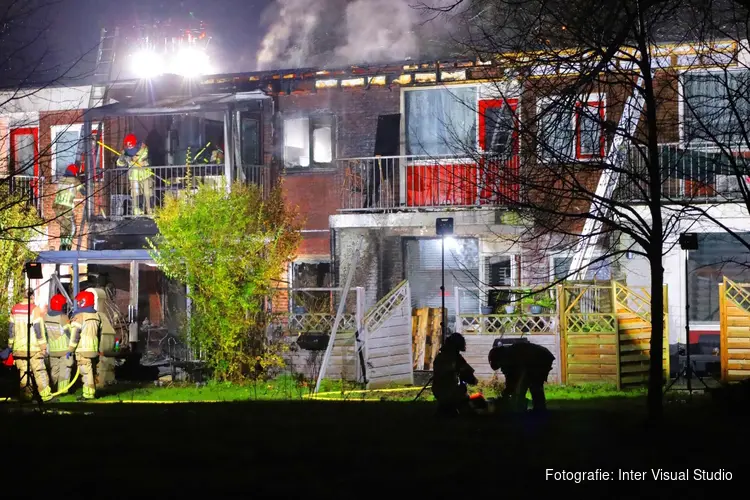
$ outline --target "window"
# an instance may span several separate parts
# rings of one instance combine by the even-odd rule
[[[605,117],[605,103],[602,97],[593,95],[587,101],[580,100],[576,102],[572,110],[563,103],[559,103],[549,100],[541,102],[538,108],[538,129],[539,151],[543,158],[562,160],[581,160],[601,158],[606,154],[605,149],[604,123]]]
[[[687,72],[683,74],[683,140],[689,144],[710,142],[738,148],[747,148],[747,134],[742,132],[750,118],[750,71],[736,71],[732,72]]]
[[[307,313],[331,313],[335,312],[334,308],[337,303],[338,297],[333,295],[331,291],[299,290],[314,288],[330,288],[332,284],[331,264],[327,262],[315,262],[311,263],[295,262],[292,268],[292,286],[293,290],[292,303],[293,307],[304,307]]]
[[[485,259],[486,280],[489,287],[509,287],[513,285],[513,256],[493,256]],[[510,289],[492,289],[488,292],[487,301],[487,305],[496,311],[499,306],[510,304],[512,300]]]
[[[476,146],[477,114],[477,87],[440,88],[404,91],[406,131],[406,155],[429,156],[459,154],[467,148],[474,150]]]
[[[707,233],[698,235],[699,241],[698,250],[689,252],[688,263],[689,312],[691,321],[704,322],[719,322],[719,291],[718,286],[722,281],[724,276],[734,281],[744,282],[750,281],[750,256],[746,247],[734,237],[725,233]],[[750,241],[750,232],[737,234],[746,241]]]
[[[80,163],[80,155],[83,151],[79,148],[81,124],[53,126],[51,132],[51,137],[52,143],[51,147],[52,155],[52,176],[62,176],[68,165],[75,163]]]
[[[442,247],[440,238],[405,239],[406,275],[411,289],[412,307],[419,308],[425,307],[436,308],[441,307],[442,300],[440,287],[441,281],[441,269]],[[478,239],[472,238],[457,238],[447,237],[445,241],[445,303],[448,317],[455,317],[455,302],[454,295],[455,287],[465,288],[470,293],[462,294],[461,310],[478,311],[479,299],[476,291],[479,283],[479,268],[480,264]]]
[[[38,167],[38,128],[19,128],[12,129],[10,134],[11,140],[11,170],[14,174],[26,176],[35,176],[39,174]]]
[[[333,161],[333,117],[329,115],[317,116],[285,118],[283,127],[284,149],[284,163],[287,168],[319,166],[326,166]]]
[[[81,171],[85,171],[85,164],[84,159],[85,149],[80,137],[81,135],[82,124],[51,126],[51,172],[53,176],[62,176],[69,165],[76,163],[84,167]],[[104,146],[99,146],[99,167],[104,169]],[[98,124],[92,124],[92,130],[99,141],[101,136],[98,132]],[[93,143],[91,147],[96,147]]]

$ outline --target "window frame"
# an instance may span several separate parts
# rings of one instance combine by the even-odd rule
[[[456,88],[473,88],[475,92],[474,102],[472,103],[474,112],[477,120],[473,138],[475,151],[479,151],[480,138],[479,131],[479,104],[481,100],[492,100],[486,97],[482,98],[482,85],[478,83],[462,83],[458,84],[448,84],[429,86],[406,87],[402,88],[400,99],[401,119],[400,135],[401,143],[400,151],[402,156],[411,158],[410,165],[418,166],[422,165],[431,166],[445,164],[452,164],[459,161],[464,162],[474,162],[472,158],[464,156],[460,154],[454,155],[449,154],[447,159],[440,157],[446,155],[440,155],[430,156],[410,154],[407,150],[408,144],[408,126],[406,96],[408,92],[446,90],[450,90]],[[507,101],[514,99],[520,102],[520,98],[508,98]]]
[[[39,164],[39,131],[38,127],[19,127],[10,129],[10,157],[11,161],[9,167],[13,166],[13,169],[9,168],[9,173],[16,176],[15,167],[16,139],[17,141],[18,136],[27,135],[32,135],[34,142],[34,158],[33,173],[32,177],[40,177]]]
[[[606,110],[607,106],[605,93],[592,93],[588,95],[579,95],[576,100],[571,111],[569,109],[571,131],[573,136],[573,140],[572,151],[568,152],[571,161],[585,162],[586,161],[597,161],[603,159],[606,155],[607,138],[606,137],[604,124],[606,119]],[[597,107],[599,110],[599,118],[601,122],[599,140],[599,154],[585,154],[581,152],[581,110],[584,105],[588,107]],[[536,108],[537,123],[542,108],[554,102],[560,97],[556,96],[551,96],[537,99]],[[538,157],[543,161],[549,162],[558,161],[539,146],[539,138],[540,132],[538,129],[536,134]],[[561,156],[565,152],[554,152]]]
[[[300,172],[328,170],[335,168],[335,163],[337,159],[337,118],[335,114],[331,112],[321,112],[317,113],[303,114],[298,113],[286,114],[281,117],[282,125],[282,142],[281,146],[284,169],[289,172]],[[285,140],[284,135],[287,120],[293,120],[296,119],[308,119],[308,150],[310,161],[309,166],[302,166],[298,164],[292,165],[287,165]],[[316,125],[326,121],[329,121],[331,129],[331,162],[314,162],[314,133]]]
[[[58,174],[55,170],[57,158],[57,136],[62,132],[78,131],[79,139],[84,123],[73,123],[75,124],[53,125],[50,128],[50,174],[52,178],[62,177],[64,171]],[[98,139],[103,136],[105,130],[102,124],[102,134],[99,133],[99,123],[91,123],[92,133],[96,133],[96,138]],[[99,166],[102,171],[104,168],[104,147],[100,145],[100,151]],[[83,166],[81,173],[85,173],[85,167],[84,158],[76,158],[76,162]]]
[[[678,143],[680,149],[708,152],[722,152],[724,149],[713,141],[707,140],[694,141],[690,144],[686,139],[686,128],[687,122],[686,118],[689,112],[686,108],[687,105],[685,97],[685,79],[688,74],[694,75],[709,74],[715,73],[718,74],[747,72],[750,76],[750,68],[744,66],[736,68],[699,68],[683,69],[678,72],[677,79],[678,121]],[[744,143],[738,148],[731,146],[736,152],[746,152],[750,151],[750,146],[743,142]]]

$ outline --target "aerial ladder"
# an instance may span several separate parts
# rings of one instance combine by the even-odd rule
[[[570,266],[571,280],[580,281],[585,279],[588,269],[594,257],[604,219],[608,214],[606,203],[601,201],[611,199],[619,180],[619,176],[624,164],[628,159],[629,138],[634,136],[643,110],[644,102],[644,94],[639,90],[643,84],[643,76],[639,73],[637,82],[632,94],[627,98],[618,126],[618,131],[615,135],[604,162],[605,167],[602,172],[581,234]]]
[[[85,208],[79,225],[74,223],[74,235],[77,235],[76,249],[81,249],[86,224],[91,211],[94,207],[93,198],[95,194],[94,178],[97,173],[96,166],[102,163],[103,149],[96,144],[96,140],[103,140],[103,124],[99,123],[95,133],[82,126],[77,151],[77,158],[81,159],[87,188],[86,193]],[[119,37],[119,26],[112,29],[102,28],[98,48],[96,64],[87,110],[107,104],[109,84],[112,80],[115,68],[115,60],[117,44]],[[92,148],[91,165],[89,164],[86,154],[90,147]]]

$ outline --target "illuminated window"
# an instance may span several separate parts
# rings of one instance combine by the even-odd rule
[[[305,117],[295,117],[285,118],[283,126],[284,150],[284,163],[287,168],[302,168],[328,166],[333,160],[334,145],[333,140],[334,135],[333,116],[329,115],[320,115]]]

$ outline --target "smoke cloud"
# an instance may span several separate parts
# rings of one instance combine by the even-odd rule
[[[414,0],[276,0],[267,19],[268,29],[257,57],[257,70],[375,63],[422,58],[434,51],[437,38],[444,41],[450,37],[451,23],[444,17],[431,20],[436,14],[414,7]],[[444,4],[453,0],[439,0]]]

